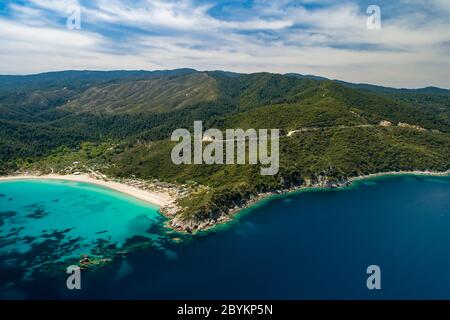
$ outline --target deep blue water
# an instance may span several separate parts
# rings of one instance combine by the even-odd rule
[[[450,298],[450,178],[437,178],[404,176],[365,180],[346,190],[312,191],[271,198],[239,215],[235,222],[211,232],[192,237],[167,234],[163,229],[152,227],[153,232],[160,233],[159,242],[152,241],[148,247],[134,250],[99,270],[82,273],[82,290],[74,292],[66,289],[64,272],[57,280],[43,276],[27,281],[17,281],[2,292],[2,297],[38,298],[127,299],[327,299],[385,299]],[[369,265],[378,265],[381,269],[381,291],[369,291],[366,286],[366,270]],[[1,271],[1,283],[17,278],[13,271]],[[170,239],[178,236],[184,240],[178,244]],[[0,183],[0,194],[5,193]],[[164,221],[155,220],[158,225]]]

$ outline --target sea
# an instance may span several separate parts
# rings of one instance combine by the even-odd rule
[[[192,235],[178,233],[166,227],[167,219],[159,214],[158,207],[106,188],[85,183],[51,180],[20,180],[0,182],[0,299],[276,299],[450,299],[450,177],[413,176],[405,175],[372,178],[355,182],[351,187],[329,190],[312,189],[270,197],[237,214],[232,222]],[[80,273],[80,290],[67,288],[68,267],[86,258],[92,263]],[[373,266],[377,268],[377,289],[367,285],[373,279]]]

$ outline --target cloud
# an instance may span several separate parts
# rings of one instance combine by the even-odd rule
[[[350,81],[409,87],[434,85],[450,87],[450,63],[448,59],[450,43],[449,1],[431,0],[428,6],[417,0],[402,0],[396,4],[390,1],[382,2],[382,30],[370,30],[366,28],[366,3],[349,0],[339,3],[329,0],[268,1],[255,0],[248,6],[209,1],[183,0],[178,1],[144,0],[127,1],[115,0],[74,1],[70,0],[31,0],[25,5],[9,1],[9,15],[0,16],[0,73],[25,73],[69,69],[143,69],[193,67],[201,70],[220,69],[242,72],[255,72],[260,71],[309,73]],[[82,14],[82,29],[70,31],[65,28],[68,5],[79,4]]]

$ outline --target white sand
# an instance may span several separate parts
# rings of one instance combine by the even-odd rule
[[[87,183],[101,186],[112,189],[139,199],[161,207],[171,204],[175,199],[167,193],[150,191],[144,190],[124,184],[112,181],[99,180],[87,175],[61,175],[51,174],[49,175],[36,176],[32,175],[20,175],[16,176],[0,177],[0,181],[18,180],[35,179],[63,180]]]

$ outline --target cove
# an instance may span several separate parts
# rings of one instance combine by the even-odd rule
[[[5,257],[0,257],[2,278],[14,284],[0,288],[0,297],[27,299],[49,298],[72,299],[394,299],[450,299],[450,231],[450,177],[399,176],[357,181],[354,186],[342,190],[310,191],[274,197],[244,211],[231,223],[194,236],[179,235],[184,241],[178,243],[164,240],[168,233],[160,229],[154,233],[161,238],[161,246],[152,245],[132,251],[96,272],[88,272],[82,275],[82,291],[68,291],[64,286],[65,276],[58,280],[44,276],[31,280],[17,280],[13,268],[9,268]],[[367,290],[367,266],[378,265],[381,270],[381,290]],[[2,201],[10,196],[7,192],[0,190],[5,196]],[[12,254],[7,261],[15,259]]]
[[[163,234],[158,228],[164,220],[158,212],[158,207],[112,190],[91,184],[59,180],[16,180],[0,182],[0,193],[4,195],[0,200],[0,267],[20,273],[20,279],[31,279],[43,273],[57,273],[71,263],[77,263],[83,254],[102,262],[106,262],[114,258],[117,253],[125,254],[131,246],[136,246],[138,242],[159,244]]]

